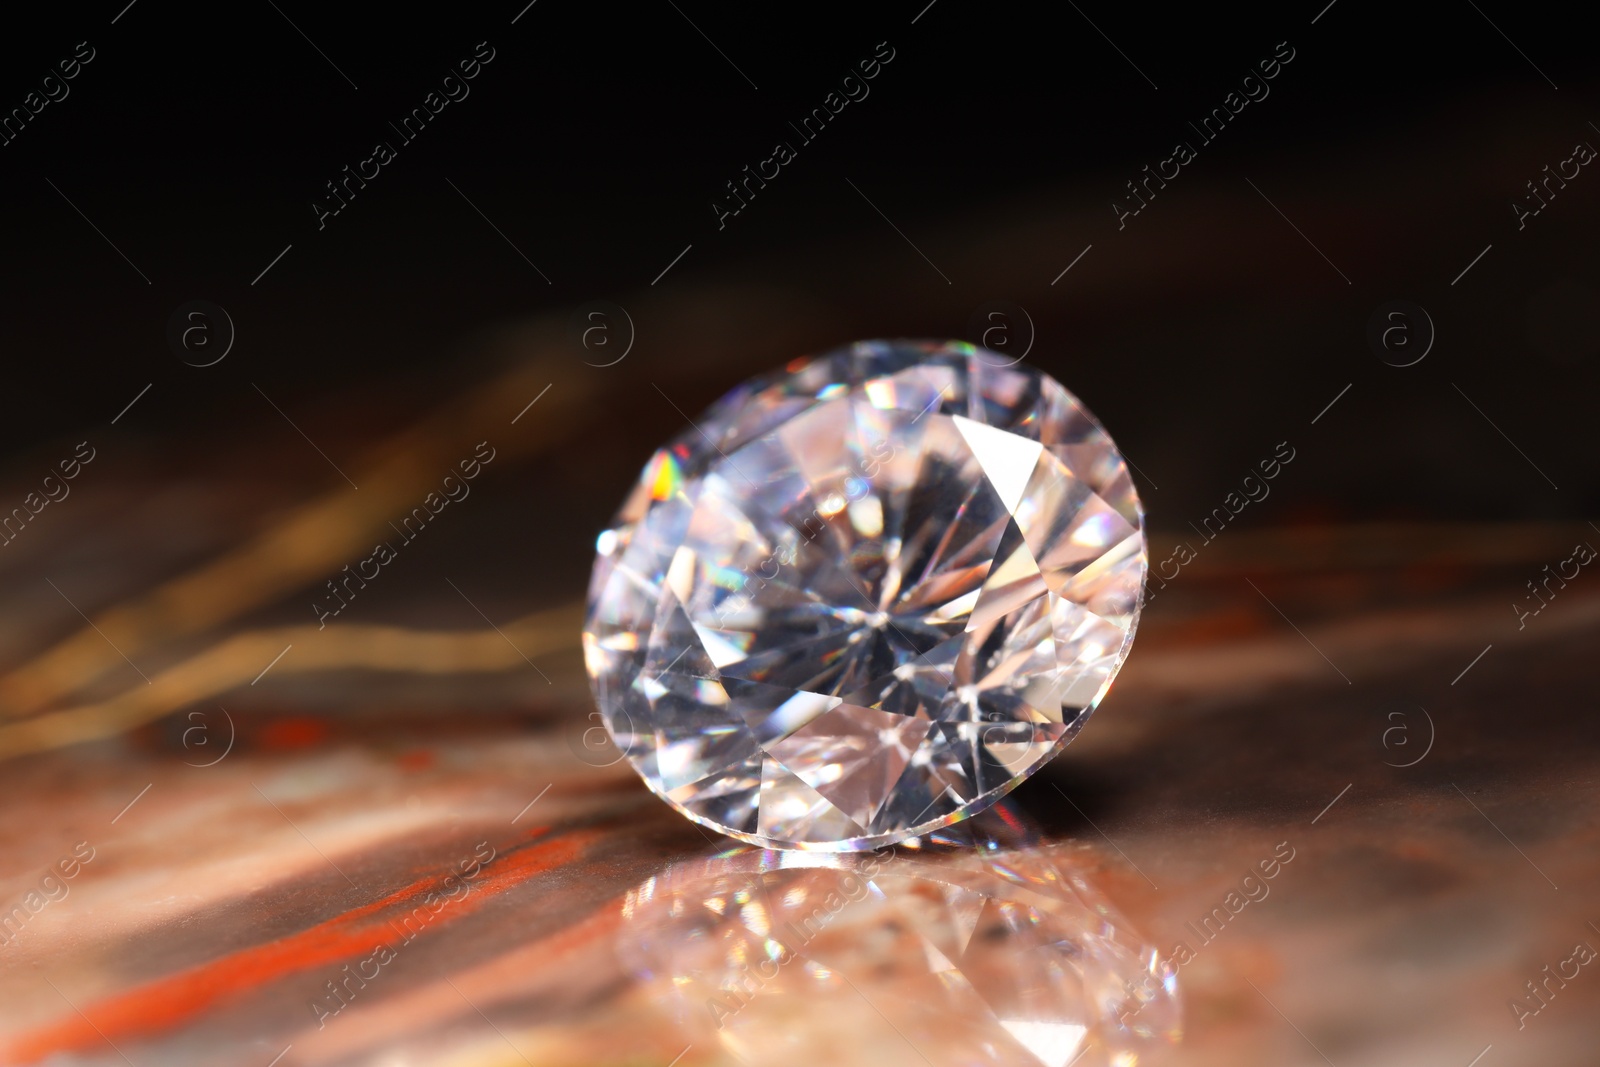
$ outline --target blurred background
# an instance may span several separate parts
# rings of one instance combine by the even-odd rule
[[[9,110],[85,40],[96,57],[4,147],[9,413],[0,431],[11,457],[104,427],[147,382],[155,387],[117,427],[111,462],[143,461],[169,475],[250,447],[311,468],[253,381],[336,459],[485,368],[484,340],[512,324],[605,298],[629,307],[639,338],[627,361],[595,383],[618,397],[650,394],[649,377],[702,353],[706,382],[674,400],[695,410],[736,380],[806,350],[864,336],[968,336],[973,314],[996,300],[1025,308],[1038,334],[1030,359],[1058,374],[1100,414],[1167,496],[1149,500],[1155,519],[1180,526],[1269,446],[1354,381],[1347,409],[1319,423],[1306,474],[1281,488],[1275,515],[1529,517],[1594,511],[1594,469],[1581,437],[1595,346],[1594,267],[1583,238],[1597,209],[1580,176],[1519,230],[1513,206],[1594,131],[1588,49],[1557,26],[1518,26],[1484,9],[1298,12],[1267,6],[1159,14],[933,7],[920,11],[808,8],[758,15],[738,6],[626,11],[548,3],[510,12],[467,6],[412,19],[397,12],[253,9],[222,20],[196,5],[139,3],[118,12],[62,11],[5,37]],[[1404,374],[1377,361],[1364,337],[1371,312],[1397,298],[1425,307],[1440,337],[1432,354]],[[193,299],[225,307],[238,334],[233,352],[204,373],[177,360],[165,339],[170,314]],[[884,41],[895,58],[808,144],[792,129]],[[496,56],[409,144],[392,129],[483,42]],[[797,157],[720,229],[713,204],[785,140]],[[385,140],[397,157],[320,228],[314,205]],[[1119,223],[1113,204],[1136,206],[1125,184],[1158,169],[1182,140],[1197,154],[1142,212]],[[759,298],[792,302],[782,339],[726,341]],[[1265,91],[1207,144],[1194,129],[1253,73]],[[648,309],[734,291],[688,330],[651,319]],[[1453,381],[1563,488],[1553,491],[1449,385]],[[682,421],[656,397],[653,416],[648,442]],[[1295,57],[1267,82],[1257,65],[1287,51]]]
[[[800,355],[865,337],[965,338],[1056,375],[1099,416],[1134,465],[1158,564],[1186,543],[1198,557],[1154,593],[1124,678],[1081,740],[1016,798],[1057,858],[1069,854],[1161,952],[1281,840],[1307,841],[1279,890],[1182,975],[1188,1011],[1177,1063],[1590,1063],[1600,977],[1528,989],[1598,931],[1592,652],[1600,595],[1575,546],[1600,543],[1600,458],[1592,443],[1600,326],[1594,50],[1565,13],[1484,5],[1379,9],[1355,0],[1203,9],[976,7],[951,0],[858,6],[478,4],[426,10],[119,1],[10,16],[0,46],[4,416],[0,421],[0,906],[28,913],[1,957],[0,1062],[292,1063],[669,1062],[682,1045],[610,949],[615,914],[631,886],[713,846],[662,812],[596,739],[575,639],[594,540],[652,448],[736,382]],[[330,1037],[304,1003],[348,957],[293,949],[451,867],[481,839],[530,860],[488,910],[435,935],[434,962],[386,981]],[[327,590],[462,460],[493,454],[478,478],[346,606]],[[80,840],[100,849],[67,898],[33,911],[29,888]],[[682,1062],[807,1062],[823,1046],[718,1046],[696,1037]],[[1289,453],[1265,500],[1225,505],[1262,460]]]

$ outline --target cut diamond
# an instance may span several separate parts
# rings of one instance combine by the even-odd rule
[[[763,847],[856,851],[907,838],[973,815],[1001,798],[1075,735],[1111,683],[1132,641],[1146,566],[1142,513],[1123,459],[1099,423],[1058,382],[1024,366],[997,367],[967,343],[861,342],[744,383],[653,456],[612,527],[600,536],[584,636],[586,662],[608,731],[652,790],[696,821]]]

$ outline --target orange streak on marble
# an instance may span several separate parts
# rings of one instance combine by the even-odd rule
[[[469,1018],[499,1001],[560,993],[569,996],[603,997],[606,989],[626,977],[617,964],[613,941],[623,927],[621,900],[610,900],[594,912],[548,935],[453,975],[449,984],[440,981],[370,1004],[357,1003],[341,1015],[341,1025],[319,1030],[309,1027],[293,1040],[294,1047],[315,1061],[325,1062],[357,1054],[370,1047],[374,1032],[396,1040],[462,1018]],[[575,971],[562,965],[588,951],[593,958],[581,959]]]
[[[377,920],[372,917],[409,900],[414,907],[449,874],[437,874],[285,938],[244,949],[92,1004],[72,1016],[21,1035],[5,1051],[6,1062],[31,1063],[57,1052],[77,1051],[125,1038],[138,1038],[166,1031],[195,1017],[220,1000],[258,987],[298,971],[370,953],[379,939],[389,944],[398,934],[388,918]],[[596,831],[580,831],[546,842],[523,846],[493,858],[470,883],[474,891],[434,913],[430,923],[447,923],[472,913],[492,896],[578,858],[586,846],[602,836]],[[549,829],[539,826],[530,831],[530,837]],[[396,909],[393,919],[410,909]]]

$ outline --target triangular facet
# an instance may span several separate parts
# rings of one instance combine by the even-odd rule
[[[1008,512],[1015,512],[1043,448],[1040,443],[961,416],[953,416],[952,420],[963,435]]]
[[[1077,1053],[1087,1032],[1085,1025],[1035,1020],[1001,1019],[1001,1025],[1045,1067],[1065,1067]]]
[[[828,840],[841,841],[865,835],[865,829],[774,759],[768,758],[763,762],[760,789],[758,833],[781,840]]]
[[[818,716],[782,740],[765,746],[767,751],[858,823],[868,826],[884,803],[893,796],[893,787],[932,726],[927,717],[912,717],[843,703]]]

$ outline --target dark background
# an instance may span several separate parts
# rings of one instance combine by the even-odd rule
[[[1205,7],[974,5],[953,0],[886,5],[580,4],[559,0],[491,5],[349,8],[115,1],[13,22],[0,43],[0,106],[10,110],[83,40],[97,56],[13,143],[1,147],[5,484],[22,488],[69,443],[93,434],[151,473],[181,474],[258,441],[301,464],[254,383],[334,456],[488,371],[473,339],[503,324],[608,298],[633,312],[639,340],[626,363],[602,370],[633,435],[617,460],[582,467],[620,492],[650,446],[683,421],[650,387],[686,351],[709,346],[716,358],[675,401],[691,414],[744,376],[802,352],[718,341],[747,291],[793,297],[816,316],[787,330],[817,348],[865,336],[969,336],[973,312],[996,299],[1026,308],[1038,334],[1029,361],[1057,374],[1101,416],[1136,463],[1155,525],[1182,530],[1286,438],[1305,459],[1253,521],[1580,516],[1600,505],[1600,469],[1590,444],[1595,376],[1597,184],[1587,169],[1520,233],[1510,203],[1581,139],[1597,145],[1593,45],[1566,13],[1506,5],[1297,5]],[[1365,340],[1373,309],[1396,298],[1425,306],[1440,337],[1426,361],[1406,369],[1384,365]],[[238,330],[235,349],[214,368],[184,366],[165,340],[173,309],[196,298],[225,306]],[[788,129],[884,40],[896,56],[814,143],[801,146]],[[483,40],[497,55],[413,144],[401,145],[389,129]],[[1284,40],[1296,57],[1211,145],[1188,129]],[[1182,137],[1200,156],[1120,232],[1109,203]],[[781,137],[800,154],[720,232],[710,202]],[[310,204],[383,138],[399,156],[320,232]],[[649,308],[701,300],[691,331],[658,329]],[[106,425],[147,382],[155,386],[115,428]],[[1347,383],[1353,387],[1314,427],[1309,422]],[[1088,245],[1093,249],[1052,287],[1050,280]]]
[[[40,956],[59,989],[18,968],[0,1030],[101,1012],[89,999],[281,934],[471,852],[479,818],[500,843],[553,828],[579,855],[437,949],[442,974],[536,946],[509,1000],[484,1001],[482,1021],[577,1019],[578,1033],[672,1045],[613,1057],[668,1062],[682,1045],[644,1019],[573,1010],[589,990],[623,988],[594,909],[707,841],[643,792],[626,766],[589,763],[593,710],[577,640],[594,539],[652,449],[735,382],[800,355],[868,336],[966,337],[981,309],[1008,304],[1007,348],[1057,376],[1101,418],[1136,468],[1156,567],[1284,441],[1297,457],[1150,605],[1114,696],[1063,758],[1016,793],[1149,935],[1166,942],[1212,908],[1279,839],[1305,850],[1280,888],[1181,978],[1192,1009],[1185,1063],[1328,1060],[1477,1064],[1593,1062],[1596,981],[1580,979],[1525,1038],[1505,1002],[1589,932],[1600,776],[1591,664],[1600,602],[1588,578],[1534,592],[1600,512],[1595,393],[1600,332],[1600,174],[1592,163],[1519,231],[1511,205],[1580,141],[1600,146],[1594,39],[1573,9],[1481,0],[1445,4],[999,5],[953,0],[775,8],[681,0],[338,7],[269,0],[230,5],[110,0],[0,22],[0,117],[85,40],[97,56],[0,154],[0,517],[87,439],[98,458],[0,554],[0,849],[14,902],[81,831],[108,853]],[[324,589],[485,437],[502,456],[323,633],[314,629]],[[127,1050],[140,1065],[208,1054],[216,1033],[231,1062],[266,1063],[307,1015],[275,984],[225,1013]],[[310,206],[483,40],[496,59],[322,231]],[[711,203],[884,40],[896,58],[721,231]],[[1124,229],[1110,205],[1282,43],[1295,60]],[[507,644],[506,668],[431,671],[401,658],[357,670],[384,625],[433,644]],[[168,321],[195,299],[225,307],[238,335],[226,359],[199,369],[168,345]],[[1367,339],[1374,313],[1400,299],[1426,310],[1438,339],[1412,367]],[[603,299],[627,309],[637,337],[621,363],[567,338],[575,314]],[[238,722],[237,747],[218,765],[194,724]],[[212,891],[225,870],[273,872],[230,899]],[[255,591],[232,587],[242,557],[267,577]],[[221,603],[209,621],[174,588]],[[403,803],[419,830],[388,836]],[[285,1066],[317,1054],[298,1036]]]

